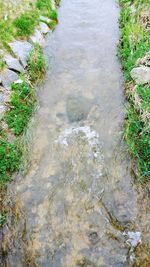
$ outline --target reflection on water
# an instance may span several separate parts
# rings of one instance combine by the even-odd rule
[[[116,55],[119,36],[118,23],[119,9],[114,0],[62,0],[59,15],[60,22],[55,32],[49,38],[45,53],[51,66],[44,85],[39,94],[40,107],[35,117],[33,140],[31,146],[29,165],[25,177],[19,176],[9,188],[14,200],[14,205],[18,215],[17,223],[12,227],[8,225],[11,231],[4,235],[3,248],[9,244],[10,248],[4,266],[17,267],[36,266],[43,267],[110,267],[149,266],[150,255],[149,197],[147,193],[133,185],[133,180],[130,173],[131,165],[121,140],[121,128],[124,116],[123,112],[124,106],[122,79],[120,68]]]

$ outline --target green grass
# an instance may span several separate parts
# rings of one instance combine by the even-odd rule
[[[46,64],[45,60],[41,47],[39,45],[35,45],[31,52],[30,53],[28,59],[28,67],[27,65],[29,75],[31,82],[36,82],[36,83],[40,81],[43,77],[45,73],[46,69]]]
[[[13,92],[10,99],[10,103],[9,103],[11,107],[10,110],[6,111],[5,116],[4,114],[4,119],[8,125],[15,135],[18,135],[22,133],[24,129],[27,125],[32,114],[34,110],[35,102],[35,96],[31,87],[25,82],[24,82],[20,84],[13,84],[12,86],[12,90]]]
[[[58,17],[57,15],[57,11],[56,10],[52,10],[49,15],[50,19],[57,21]]]
[[[5,137],[0,136],[0,186],[4,185],[5,183],[9,181],[13,172],[19,170],[19,166],[20,168],[22,154],[21,149],[17,140],[18,139],[16,139],[11,142]]]
[[[131,13],[130,8],[128,4],[123,6],[120,17],[121,36],[120,45],[120,57],[122,62],[122,66],[125,73],[125,77],[127,81],[131,79],[130,72],[134,66],[138,58],[142,57],[144,54],[150,50],[150,37],[149,33],[144,30],[143,27],[138,19],[137,14],[134,15],[136,16],[131,16]],[[125,3],[131,2],[129,1],[125,1]]]
[[[51,4],[50,0],[37,0],[36,3],[36,7],[40,10],[49,10],[50,12],[51,8]]]
[[[21,14],[18,18],[14,20],[14,25],[16,29],[16,36],[23,37],[29,37],[32,33],[33,35],[36,26],[38,25],[39,21],[39,14],[36,10],[34,10],[29,11],[24,12],[26,13]]]
[[[52,10],[51,4],[51,0],[38,0],[34,3],[28,3],[28,10],[26,10],[22,13],[18,13],[20,14],[14,19],[10,16],[8,14],[7,20],[0,19],[0,48],[6,48],[10,53],[10,50],[8,44],[13,38],[20,39],[28,39],[29,36],[34,33],[35,27],[39,24],[40,20],[39,19],[40,15],[46,16],[53,20],[48,26],[53,30],[57,22],[57,14],[56,10]],[[4,10],[3,10],[3,14],[7,14],[7,10]],[[17,6],[17,13],[19,9]],[[2,2],[2,7],[4,8]]]
[[[133,105],[130,104],[127,110],[127,118],[125,124],[125,131],[124,135],[129,148],[129,150],[136,161],[137,165],[137,174],[140,179],[143,180],[147,177],[150,176],[150,142],[149,138],[150,134],[150,127],[145,127],[144,123],[140,118],[138,111],[135,107],[135,106],[134,102]]]
[[[2,49],[4,45],[5,48],[7,44],[12,38],[13,34],[13,28],[12,24],[8,21],[8,22],[0,20],[0,46]]]
[[[5,224],[6,220],[6,214],[7,213],[3,212],[1,213],[0,214],[0,228]]]
[[[3,59],[3,57],[4,56],[0,55],[0,71],[2,71],[5,67],[6,64],[5,63]]]
[[[140,14],[143,8],[147,10],[149,5],[149,1],[145,0],[119,0],[122,8],[120,18],[121,38],[119,48],[119,55],[121,60],[125,78],[125,82],[126,94],[128,101],[127,116],[125,124],[125,129],[124,136],[130,152],[134,160],[136,166],[135,171],[137,178],[143,181],[150,177],[150,143],[149,139],[150,133],[150,129],[147,118],[150,112],[150,85],[139,85],[135,86],[135,84],[131,77],[130,73],[136,64],[137,60],[145,55],[150,49],[150,36],[149,32],[145,29],[140,19]],[[137,9],[132,15],[130,5],[132,4]],[[132,90],[128,90],[129,82]]]
[[[42,13],[44,15],[48,17],[53,20],[57,21],[57,12],[56,10],[52,10],[51,3],[51,1],[49,0],[37,0],[36,5],[36,6]]]
[[[150,113],[150,86],[147,85],[147,86],[140,85],[136,87],[136,91],[140,98],[141,102],[141,107],[143,110],[144,111]]]
[[[61,5],[60,4],[60,0],[55,0],[57,6]]]

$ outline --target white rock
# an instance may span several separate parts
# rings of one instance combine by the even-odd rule
[[[43,36],[39,30],[36,30],[34,34],[34,35],[31,36],[29,40],[33,43],[36,43],[40,45],[41,46],[43,46],[45,44],[45,40]]]
[[[19,79],[14,82],[15,84],[19,84],[23,83],[23,80],[21,79]]]
[[[14,58],[10,55],[6,55],[5,57],[4,55],[4,60],[6,63],[9,69],[15,70],[19,72],[24,72],[25,71],[21,64],[20,64],[18,59]]]
[[[142,66],[135,68],[132,69],[131,74],[132,79],[135,80],[136,84],[145,84],[150,82],[150,67]]]
[[[57,8],[56,7],[55,0],[51,0],[51,6],[53,10]]]
[[[40,21],[47,23],[53,22],[52,21],[52,20],[44,16],[40,16]]]
[[[40,32],[43,34],[47,34],[50,30],[48,26],[46,26],[48,25],[43,22],[40,22],[39,26],[40,28]]]
[[[15,55],[19,58],[25,68],[27,65],[27,59],[30,52],[33,46],[29,42],[25,41],[26,42],[20,41],[15,41],[11,43],[9,43],[9,45]]]
[[[4,71],[0,73],[0,78],[5,89],[6,88],[8,91],[11,87],[11,84],[17,80],[19,79],[18,75],[14,72],[11,70],[8,69],[4,70]]]

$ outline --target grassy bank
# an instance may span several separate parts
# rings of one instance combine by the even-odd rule
[[[150,58],[148,54],[150,50],[150,4],[149,0],[120,0],[121,10],[120,22],[121,34],[121,39],[119,49],[119,53],[121,60],[124,73],[125,81],[125,92],[128,100],[127,111],[127,115],[125,123],[125,129],[124,136],[130,152],[132,156],[133,160],[133,169],[139,180],[146,181],[150,176],[150,123],[150,84],[146,83],[140,84],[136,84],[136,82],[131,76],[131,72],[134,67],[142,66],[146,66],[150,67]]]
[[[3,202],[5,195],[5,191],[7,187],[7,184],[11,179],[13,173],[20,170],[23,164],[24,151],[27,149],[24,146],[24,135],[30,119],[34,112],[36,105],[36,93],[35,86],[43,79],[46,69],[46,64],[42,49],[39,45],[35,44],[28,57],[26,72],[25,74],[20,74],[20,82],[11,85],[11,92],[8,104],[8,108],[0,122],[0,212],[0,227],[4,225],[6,214]],[[14,39],[21,40],[28,40],[29,36],[33,34],[40,21],[40,15],[49,18],[48,25],[52,30],[57,22],[57,12],[52,7],[49,0],[40,0],[32,1],[16,0],[17,6],[16,12],[13,13],[14,3],[6,0],[7,1],[0,1],[1,14],[0,15],[0,49],[6,52],[10,52],[8,42]],[[1,55],[0,58],[0,71],[2,71],[6,66]],[[58,0],[56,4],[60,4]],[[12,3],[12,6],[8,6]]]

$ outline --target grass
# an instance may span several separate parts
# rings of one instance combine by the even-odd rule
[[[14,21],[14,25],[16,29],[16,36],[23,37],[29,37],[32,33],[33,35],[36,26],[38,25],[39,21],[39,15],[37,11],[35,10],[29,10],[31,11],[27,11],[20,15],[20,17],[16,18]]]
[[[1,135],[0,140],[0,184],[1,186],[7,182],[8,181],[9,181],[13,172],[19,170],[20,165],[21,161],[21,158],[22,154],[16,138],[13,142],[7,141],[9,140],[5,137],[2,137]]]
[[[36,5],[36,6],[42,13],[44,15],[55,21],[57,21],[57,11],[52,9],[50,2],[52,1],[48,0],[37,0]]]
[[[2,71],[5,67],[6,64],[5,63],[3,59],[3,57],[4,56],[0,55],[0,71]]]
[[[16,17],[11,14],[15,14],[15,10],[13,13],[6,9],[8,8],[6,3],[5,5],[5,2],[0,3],[0,7],[2,12],[0,15],[0,49],[6,48],[4,49],[9,50],[8,45],[8,44],[13,38],[20,39],[28,39],[29,36],[34,33],[35,29],[39,23],[40,21],[40,15],[46,16],[50,18],[52,20],[48,25],[52,30],[55,26],[57,22],[57,14],[56,10],[52,10],[51,4],[51,0],[34,0],[32,4],[29,0],[24,2],[25,10],[23,8],[23,3],[22,5],[20,1],[18,4],[16,13]],[[7,19],[3,18],[5,14],[8,14]],[[19,4],[21,7],[20,6],[21,11],[19,11]],[[12,10],[13,6],[11,6]]]
[[[15,135],[20,135],[23,131],[24,129],[27,125],[32,114],[34,110],[35,102],[35,96],[33,91],[29,84],[25,82],[24,82],[20,84],[12,84],[12,91],[13,91],[10,98],[10,102],[9,102],[11,109],[5,112],[4,119],[5,121],[8,125]]]
[[[30,53],[28,59],[28,71],[31,82],[36,82],[36,83],[40,81],[43,77],[45,73],[46,69],[46,64],[45,60],[41,47],[39,45],[35,45],[31,52]]]
[[[150,143],[149,139],[150,133],[150,127],[148,123],[148,119],[150,116],[150,85],[135,85],[135,83],[132,79],[130,74],[131,70],[136,66],[137,59],[144,57],[149,50],[150,52],[150,31],[145,28],[141,18],[141,14],[143,10],[148,10],[149,5],[149,1],[145,0],[120,0],[121,7],[122,7],[120,19],[121,37],[119,48],[119,54],[122,64],[122,68],[124,72],[125,80],[125,84],[126,94],[128,101],[127,111],[127,115],[125,123],[125,129],[124,136],[130,152],[134,160],[135,166],[134,170],[136,175],[139,180],[144,181],[150,177]],[[134,6],[135,10],[132,14],[132,8]]]

